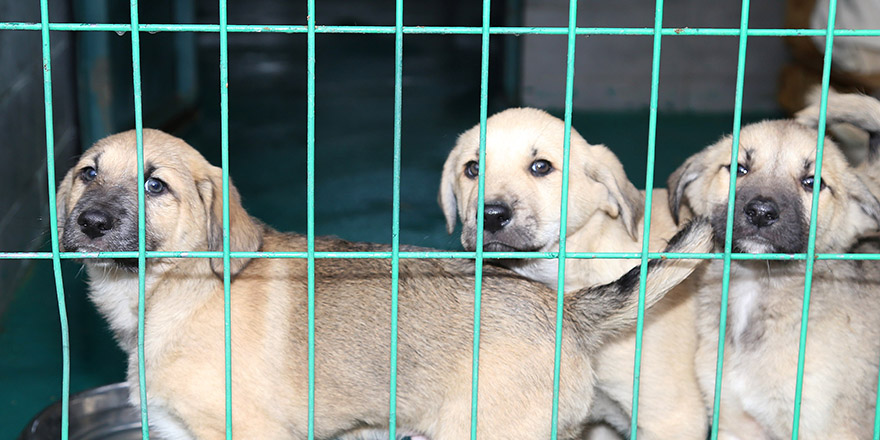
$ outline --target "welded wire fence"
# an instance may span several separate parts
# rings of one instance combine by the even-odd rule
[[[792,439],[798,436],[807,322],[814,260],[878,260],[880,254],[815,254],[815,244],[826,107],[834,36],[880,36],[880,29],[859,30],[834,29],[837,1],[830,0],[827,29],[749,29],[749,0],[742,0],[740,28],[663,28],[663,0],[656,0],[654,27],[576,27],[577,0],[570,0],[568,27],[502,27],[490,25],[491,0],[483,0],[481,27],[459,27],[403,25],[404,0],[396,0],[395,26],[329,26],[317,25],[315,0],[308,0],[306,25],[229,25],[225,0],[219,0],[219,24],[140,24],[137,0],[130,1],[130,23],[52,23],[48,14],[47,0],[40,0],[40,23],[0,22],[0,31],[41,31],[45,105],[48,194],[50,216],[51,252],[0,252],[0,259],[52,259],[62,337],[62,439],[68,439],[70,371],[69,335],[60,263],[63,259],[137,258],[139,275],[138,348],[142,438],[149,438],[144,359],[144,307],[146,259],[154,258],[223,258],[224,297],[226,437],[232,439],[230,258],[291,258],[308,260],[308,348],[309,388],[308,437],[314,439],[315,407],[315,317],[314,312],[315,260],[330,258],[380,258],[392,261],[392,318],[389,411],[390,439],[396,436],[397,336],[398,279],[400,258],[455,258],[476,259],[472,385],[471,437],[476,439],[479,366],[481,274],[485,258],[537,258],[558,259],[557,317],[551,437],[556,437],[559,386],[565,259],[597,258],[640,259],[641,265],[631,424],[633,439],[637,434],[639,387],[647,260],[659,258],[722,259],[724,270],[718,347],[714,409],[711,436],[717,438],[730,266],[732,260],[806,260],[806,267]],[[470,34],[481,36],[479,167],[484,170],[489,71],[489,40],[491,35],[567,35],[564,117],[565,129],[559,252],[482,252],[483,210],[477,210],[477,242],[475,252],[402,252],[399,245],[402,83],[404,36],[419,34],[452,35]],[[797,254],[733,254],[731,242],[736,173],[731,173],[724,251],[719,253],[689,254],[648,252],[655,156],[662,37],[726,36],[739,38],[731,163],[737,163],[748,37],[825,36],[819,133],[807,253]],[[131,33],[138,176],[138,252],[60,252],[57,228],[52,97],[51,31]],[[145,237],[140,32],[202,32],[219,34],[221,141],[223,200],[223,244],[221,252],[158,252],[145,250]],[[229,238],[229,195],[228,50],[227,37],[230,32],[307,34],[307,250],[286,252],[231,252]],[[391,252],[319,252],[315,250],[314,198],[315,186],[315,34],[394,34],[395,91],[392,128],[394,135],[392,246]],[[566,230],[570,136],[574,82],[575,37],[587,35],[639,35],[653,38],[649,130],[647,134],[646,195],[642,252],[566,252]],[[478,204],[484,205],[484,173],[478,175]],[[874,439],[880,439],[880,418],[875,418]]]

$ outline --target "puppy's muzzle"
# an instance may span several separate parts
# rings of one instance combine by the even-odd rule
[[[91,239],[102,237],[113,228],[115,221],[113,217],[104,210],[94,209],[90,209],[81,213],[77,219],[77,223],[83,233]]]
[[[808,226],[803,219],[803,207],[798,194],[791,192],[775,191],[780,194],[769,195],[760,189],[743,188],[737,191],[732,239],[734,247],[738,252],[757,253],[769,252],[790,253],[802,252],[805,248],[808,234]],[[723,247],[727,220],[727,203],[720,203],[716,206],[712,219],[712,224],[715,229],[717,244]]]
[[[484,234],[483,251],[494,252],[531,251],[539,249],[544,244],[535,242],[536,229],[534,224],[530,222],[530,216],[526,213],[515,214],[512,204],[494,199],[486,201],[483,210],[483,228]],[[476,247],[477,225],[477,218],[475,214],[471,221],[466,223],[461,236],[462,244],[466,250],[473,251]]]
[[[484,210],[484,230],[494,233],[502,229],[511,222],[512,212],[509,206],[504,203],[492,203],[490,204],[486,204]]]
[[[779,207],[773,200],[763,197],[755,197],[748,202],[744,208],[744,213],[748,222],[753,225],[759,228],[769,226],[777,222],[779,218]]]
[[[76,204],[66,218],[63,232],[61,236],[61,243],[64,250],[72,252],[107,252],[134,251],[138,249],[137,209],[130,209],[136,200],[132,193],[114,187],[112,188],[96,188],[85,193]],[[111,263],[128,269],[137,268],[137,259],[90,259],[85,262],[92,264],[104,264]],[[158,247],[156,238],[150,233],[148,227],[146,237],[146,250],[154,250]]]

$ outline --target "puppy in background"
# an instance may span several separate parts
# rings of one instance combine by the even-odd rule
[[[669,205],[674,216],[685,206],[695,214],[710,217],[716,236],[716,252],[724,248],[730,172],[737,173],[732,235],[733,252],[758,253],[802,253],[807,251],[817,144],[817,130],[792,120],[762,121],[741,128],[738,162],[731,163],[731,136],[727,136],[687,160],[669,179]],[[720,405],[719,439],[784,439],[792,436],[796,376],[806,267],[802,260],[731,261]],[[877,262],[817,260],[813,272],[803,382],[799,434],[804,439],[845,439],[870,438],[873,428],[880,347],[880,301]],[[865,252],[877,248],[861,238],[877,230],[880,219],[880,202],[831,140],[825,139],[817,217],[815,250],[819,253]],[[698,282],[698,331],[700,336],[696,362],[701,385],[710,409],[714,398],[723,264],[718,259],[698,270],[692,278]]]
[[[871,188],[876,196],[880,195],[880,171],[877,166],[880,149],[880,101],[871,96],[852,93],[848,94],[837,93],[834,89],[829,89],[827,98],[826,119],[826,133],[836,141],[852,164],[856,167],[856,171]],[[808,99],[812,104],[796,114],[797,121],[812,128],[817,128],[820,111],[821,90],[817,86],[808,95]]]
[[[225,439],[223,259],[153,258],[146,260],[144,325],[146,390],[151,428],[169,439]],[[266,440],[308,437],[308,273],[305,259],[235,259],[231,259],[232,429],[236,438]],[[439,440],[460,440],[470,436],[474,264],[462,259],[404,259],[400,261],[398,333],[397,421],[405,430]],[[325,439],[368,428],[387,429],[391,341],[390,261],[373,259],[318,259],[315,263],[315,379],[314,436]],[[499,268],[487,267],[483,275],[478,418],[479,439],[546,439],[551,431],[556,306],[551,289]],[[148,251],[217,251],[223,246],[221,172],[182,140],[155,130],[144,130],[146,245]],[[59,236],[64,250],[80,252],[131,251],[138,247],[135,131],[109,136],[88,150],[60,183],[57,198]],[[560,439],[578,434],[590,409],[593,393],[593,355],[605,339],[635,322],[639,272],[635,269],[609,283],[572,293],[565,301],[558,425]],[[137,335],[138,267],[132,259],[85,259],[91,299],[107,320],[127,358],[131,403],[139,406]],[[229,185],[229,243],[232,251],[305,251],[306,236],[280,233],[250,217],[242,206],[236,189]],[[651,305],[693,271],[699,260],[657,260],[650,262],[646,299]],[[706,221],[696,221],[669,241],[668,252],[705,252],[711,247],[711,231]],[[316,240],[317,251],[388,251],[386,246],[322,238]]]
[[[479,141],[479,124],[463,133],[445,162],[438,200],[444,212],[449,233],[453,233],[457,214],[463,223],[461,242],[466,250],[475,250],[477,210],[484,209],[483,249],[487,251],[558,251],[562,179],[564,122],[540,109],[513,108],[494,115],[487,120],[485,188],[485,207],[477,206]],[[646,314],[642,355],[638,437],[648,439],[704,439],[707,431],[707,417],[692,361],[696,348],[695,307],[691,292],[695,288],[684,281]],[[644,196],[628,179],[618,158],[604,145],[591,145],[572,128],[571,134],[566,249],[571,252],[640,252],[642,247]],[[633,370],[636,334],[633,328],[607,341],[597,353],[597,400],[590,418],[610,423],[618,432],[629,435],[632,403]],[[565,288],[568,293],[614,280],[638,265],[638,259],[566,259]],[[654,191],[654,202],[651,220],[650,251],[660,251],[678,228],[663,201],[667,197],[664,189]],[[555,290],[557,286],[557,259],[505,259],[494,261],[528,278],[542,282]]]

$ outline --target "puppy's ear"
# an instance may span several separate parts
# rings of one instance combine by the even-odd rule
[[[608,207],[610,216],[619,215],[629,233],[633,239],[638,239],[638,226],[644,212],[644,198],[642,194],[631,182],[627,177],[622,165],[615,155],[604,145],[590,145],[583,141],[585,148],[589,148],[594,159],[586,161],[585,170],[587,176],[606,187],[608,194]],[[572,148],[579,148],[582,146],[573,144]],[[572,135],[573,141],[576,134],[573,130]]]
[[[59,239],[63,235],[64,227],[68,213],[70,193],[73,181],[75,177],[74,173],[75,167],[72,167],[61,181],[56,191],[56,208],[57,230]]]
[[[829,87],[827,99],[826,118],[827,127],[826,134],[830,134],[846,151],[852,148],[864,148],[864,141],[862,136],[852,133],[851,129],[835,129],[834,124],[845,123],[857,127],[856,133],[865,132],[868,136],[868,146],[867,155],[869,163],[875,163],[880,153],[880,101],[871,96],[857,93],[840,93]],[[820,112],[821,87],[815,86],[807,93],[807,102],[812,104],[797,113],[795,117],[797,122],[811,128],[817,128]]]
[[[456,225],[457,211],[457,198],[455,192],[454,184],[458,174],[455,169],[455,163],[458,155],[453,151],[448,157],[444,165],[442,173],[438,197],[438,202],[444,214],[446,222],[446,227],[448,234],[453,234]]]
[[[854,185],[855,189],[852,193],[853,199],[864,214],[873,221],[873,225],[868,228],[870,230],[875,230],[880,229],[880,202],[876,197],[860,179],[858,185]]]
[[[677,169],[671,174],[667,182],[668,192],[668,202],[671,214],[674,221],[679,225],[680,219],[680,211],[684,196],[684,193],[687,186],[699,177],[703,170],[702,164],[702,153],[698,153],[687,160]]]
[[[242,251],[249,252],[258,251],[262,245],[262,225],[249,216],[242,206],[240,196],[230,180],[228,197],[229,203],[229,229],[230,251]],[[208,251],[223,251],[222,170],[213,166],[208,176],[198,183],[199,194],[205,206],[207,213],[207,223],[206,227]],[[237,275],[251,260],[247,258],[232,258],[230,263],[231,277]],[[210,264],[213,271],[217,276],[223,278],[223,258],[211,258]]]

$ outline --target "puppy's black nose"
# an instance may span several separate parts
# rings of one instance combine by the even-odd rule
[[[750,223],[758,227],[765,227],[771,225],[777,221],[779,217],[779,212],[777,204],[772,200],[760,197],[756,197],[747,203],[744,209],[746,217]]]
[[[85,210],[78,218],[76,222],[80,225],[82,232],[92,239],[94,239],[102,236],[113,227],[113,220],[106,212],[95,209]]]
[[[505,204],[501,203],[485,204],[484,217],[484,229],[490,232],[496,232],[509,224],[512,216],[511,209]]]

